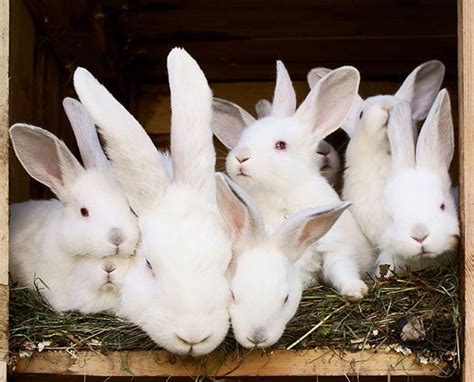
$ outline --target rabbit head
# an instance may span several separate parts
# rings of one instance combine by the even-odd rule
[[[135,256],[118,256],[114,255],[101,258],[86,256],[75,259],[70,280],[70,305],[74,310],[78,310],[84,313],[93,313],[105,311],[114,312],[118,310],[120,299],[120,293],[125,282],[125,278],[131,265],[135,260]]]
[[[339,156],[335,148],[325,140],[322,140],[319,144],[315,156],[315,165],[320,172],[327,180],[331,185],[336,183],[341,164]],[[294,105],[294,109],[289,112],[288,115],[294,114],[296,110],[296,95],[294,91],[288,74],[285,68],[283,66],[277,73],[279,77],[276,84],[283,82],[281,78],[283,76],[286,86],[277,86],[275,90],[274,100],[284,96],[291,97],[295,100],[291,103],[290,107]],[[266,99],[262,99],[257,102],[255,106],[258,120],[272,115],[272,103]],[[277,91],[281,92],[285,92],[285,94],[278,94]],[[283,65],[279,63],[278,65]]]
[[[459,235],[459,226],[455,204],[451,191],[451,183],[448,171],[454,153],[454,138],[449,95],[444,88],[439,93],[421,130],[415,150],[411,127],[411,109],[409,103],[401,102],[391,111],[388,127],[388,133],[392,150],[392,164],[391,177],[385,191],[385,209],[391,220],[381,239],[381,247],[399,256],[407,258],[432,258],[454,249],[457,244]]]
[[[191,56],[184,49],[174,48],[168,56],[168,70],[171,95],[172,120],[171,133],[171,154],[173,177],[169,174],[170,169],[163,154],[158,151],[142,127],[124,107],[85,69],[77,69],[74,78],[75,87],[80,99],[98,126],[114,169],[138,217],[141,234],[141,239],[137,252],[137,262],[128,272],[122,294],[120,314],[144,329],[156,343],[170,351],[181,354],[202,355],[215,349],[225,337],[229,326],[228,306],[231,296],[225,274],[231,258],[231,245],[228,228],[221,218],[216,201],[216,187],[214,175],[215,155],[210,127],[212,111],[212,94],[203,72]]]
[[[296,263],[306,250],[329,230],[350,203],[337,203],[327,206],[307,209],[292,215],[271,234],[266,233],[262,216],[252,199],[239,186],[224,175],[218,175],[218,187],[232,192],[221,192],[230,200],[218,200],[225,205],[232,204],[233,208],[228,210],[233,216],[223,216],[230,221],[239,222],[236,231],[239,235],[234,245],[234,259],[228,275],[231,280],[232,299],[230,310],[233,331],[238,343],[247,348],[265,348],[277,342],[282,335],[288,322],[295,314],[302,295],[302,280]]]
[[[351,138],[355,133],[369,135],[373,140],[382,141],[388,148],[388,141],[386,130],[389,110],[396,104],[398,100],[404,100],[410,103],[412,111],[412,118],[415,123],[425,119],[432,104],[441,86],[444,77],[445,67],[440,61],[433,60],[424,63],[415,68],[405,80],[399,89],[394,95],[374,96],[363,100],[359,95],[355,97],[351,111],[348,117],[341,127]],[[309,72],[307,77],[310,88],[312,88],[331,70],[326,68],[315,68]]]
[[[248,113],[238,106],[227,101],[214,98],[213,130],[217,137],[230,149],[226,162],[227,171],[231,178],[249,191],[254,188],[271,190],[289,186],[290,179],[319,171],[314,165],[315,154],[321,141],[343,123],[349,111],[359,83],[359,75],[356,69],[351,67],[342,67],[328,74],[311,91],[299,108],[294,112],[296,101],[293,95],[293,88],[283,64],[277,62],[277,82],[271,114],[264,118],[256,120]],[[289,97],[278,97],[280,88],[288,89]]]
[[[72,256],[80,256],[87,255],[100,257],[117,254],[124,255],[133,255],[138,241],[138,229],[136,217],[130,209],[128,202],[115,181],[102,167],[107,161],[99,146],[84,147],[83,150],[90,150],[94,157],[85,162],[85,168],[81,165],[62,141],[52,134],[38,127],[22,124],[16,124],[10,128],[10,134],[15,152],[22,165],[31,176],[51,189],[62,203],[60,222],[58,226],[58,245],[63,252]],[[93,126],[83,127],[93,129]]]

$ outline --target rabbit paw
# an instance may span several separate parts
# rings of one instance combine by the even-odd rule
[[[364,297],[368,292],[368,288],[366,284],[361,280],[355,279],[347,282],[342,286],[341,291],[341,295],[345,297],[349,301],[354,302],[352,301],[357,301]]]

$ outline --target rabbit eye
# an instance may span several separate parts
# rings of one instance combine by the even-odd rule
[[[287,303],[289,298],[289,294],[287,294],[283,302],[283,304],[286,304]]]
[[[235,302],[236,301],[235,296],[233,291],[231,289],[231,296],[233,301]]]
[[[278,150],[285,150],[287,147],[287,143],[284,141],[280,141],[282,140],[275,142],[275,149]]]
[[[153,271],[153,268],[150,262],[148,261],[150,260],[146,260],[146,264],[148,268],[152,271]]]
[[[89,212],[87,208],[84,207],[80,209],[80,212],[83,217],[87,217],[89,216]]]
[[[445,211],[445,203],[443,203],[440,205],[440,209],[443,211]]]
[[[365,112],[361,111],[359,117],[359,119],[362,119],[364,113]]]

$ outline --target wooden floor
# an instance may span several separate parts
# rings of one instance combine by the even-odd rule
[[[224,358],[218,354],[214,354],[198,361],[171,357],[169,353],[161,351],[153,352],[115,352],[104,355],[93,352],[78,352],[72,355],[65,352],[50,352],[37,353],[31,359],[19,359],[13,371],[17,374],[59,374],[83,376],[120,377],[140,376],[147,377],[181,377],[201,375],[209,375],[219,377],[244,377],[253,376],[257,377],[328,376],[406,376],[446,376],[443,364],[435,365],[421,365],[413,355],[403,356],[393,351],[389,353],[367,351],[339,354],[331,350],[319,350],[289,351],[279,350],[271,353],[264,353],[256,350],[245,356],[233,354]]]

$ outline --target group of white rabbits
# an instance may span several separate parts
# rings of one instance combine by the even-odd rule
[[[293,86],[283,63],[277,62],[277,81],[272,103],[262,100],[257,105],[258,120],[233,103],[212,97],[212,92],[198,64],[181,48],[172,49],[167,59],[172,113],[170,154],[158,151],[140,124],[86,69],[77,68],[73,82],[80,101],[68,98],[63,103],[77,140],[83,165],[74,157],[62,141],[42,128],[17,123],[9,130],[15,153],[30,175],[53,190],[58,199],[11,204],[10,229],[10,268],[13,281],[31,288],[38,288],[54,309],[88,312],[111,311],[141,327],[159,345],[172,352],[196,356],[211,352],[223,341],[231,323],[236,340],[245,347],[266,347],[276,343],[297,309],[304,288],[320,278],[350,300],[358,300],[368,292],[362,276],[379,271],[379,265],[424,267],[440,255],[455,249],[459,232],[456,208],[450,189],[448,170],[455,149],[448,92],[440,89],[445,67],[435,60],[415,69],[394,96],[378,96],[363,100],[358,96],[359,72],[351,66],[334,70],[314,69],[308,76],[311,92],[297,109]],[[339,165],[336,151],[323,139],[341,126],[352,137],[347,150],[342,201],[330,184]],[[230,149],[226,162],[228,176],[216,172],[213,133]],[[96,132],[96,125],[102,137],[107,155],[103,151]],[[419,134],[415,122],[427,118]]]

